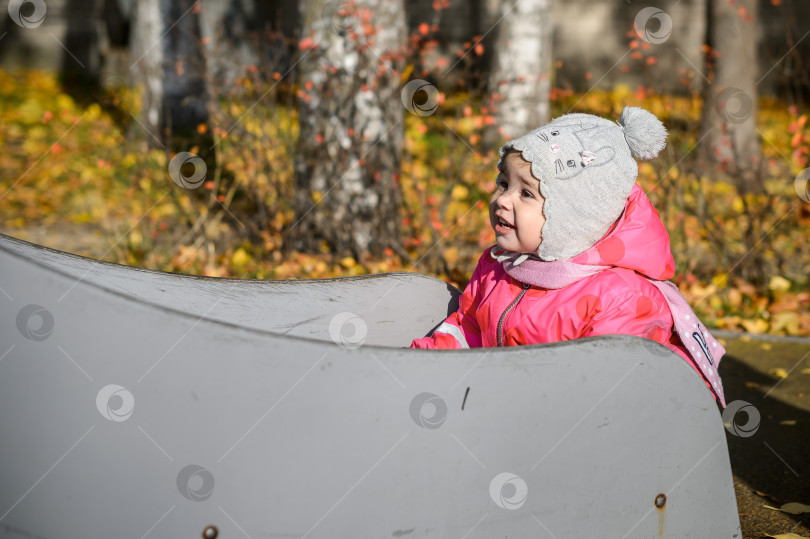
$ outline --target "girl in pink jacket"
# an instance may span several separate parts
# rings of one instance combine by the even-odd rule
[[[506,346],[552,342],[609,334],[630,334],[654,340],[676,352],[700,374],[716,399],[726,406],[717,366],[725,350],[707,331],[670,279],[675,271],[667,230],[643,190],[635,182],[638,170],[635,158],[652,159],[665,147],[666,129],[656,117],[642,108],[626,107],[618,124],[589,114],[566,114],[524,136],[508,142],[501,148],[496,189],[489,203],[490,222],[496,234],[496,245],[484,251],[460,300],[460,307],[427,337],[412,341],[411,348],[457,348]]]

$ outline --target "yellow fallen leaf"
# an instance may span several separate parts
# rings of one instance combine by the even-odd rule
[[[760,346],[762,350],[771,350],[773,347],[771,343],[761,343]]]
[[[796,424],[798,422],[795,420],[784,420],[780,422],[780,425],[792,426]]]
[[[744,384],[746,388],[753,388],[755,389],[760,387],[760,384],[753,382],[749,381]]]
[[[743,319],[740,322],[747,332],[754,334],[760,334],[766,332],[769,326],[768,322],[762,319],[747,320]]]
[[[802,374],[806,374],[810,375],[810,368],[803,368],[805,369],[801,369],[800,372]]]
[[[143,242],[143,237],[139,229],[136,228],[131,231],[129,237],[130,241],[133,246],[138,246]]]
[[[794,312],[780,312],[774,314],[771,318],[771,328],[772,332],[781,332],[782,330],[789,335],[797,335],[801,334],[799,315]]]
[[[712,284],[720,288],[724,288],[728,285],[727,274],[725,273],[719,274],[714,276],[711,280]]]
[[[246,250],[240,247],[234,253],[231,258],[231,262],[234,266],[238,267],[242,267],[252,260],[250,256],[246,251]]]
[[[772,368],[774,369],[769,369],[768,373],[773,376],[782,379],[786,378],[788,375],[786,369],[782,368]]]
[[[341,259],[340,263],[344,268],[348,269],[356,265],[356,260],[352,257],[348,256]]]
[[[451,195],[453,199],[459,201],[466,200],[469,194],[469,189],[465,186],[458,184],[452,188]]]
[[[778,275],[776,275],[770,278],[769,284],[769,288],[774,291],[786,291],[790,289],[791,283],[790,281]]]
[[[782,505],[780,508],[781,511],[792,514],[810,513],[810,505],[794,502],[793,502]]]
[[[412,63],[408,65],[407,65],[401,77],[401,82],[404,84],[409,78],[414,69],[414,64]]]
[[[693,284],[689,289],[689,291],[694,297],[703,299],[702,298],[714,295],[716,291],[716,287],[710,284],[706,287],[703,287],[698,284]]]
[[[792,533],[786,533],[788,534],[770,535],[765,536],[771,538],[776,539],[807,539],[809,538]]]

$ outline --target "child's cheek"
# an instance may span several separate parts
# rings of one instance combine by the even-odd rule
[[[494,196],[489,203],[489,208],[490,226],[494,229],[497,221],[497,217],[495,216],[495,212],[497,209],[497,205]]]

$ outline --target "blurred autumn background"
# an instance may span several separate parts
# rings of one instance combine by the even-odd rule
[[[131,266],[210,276],[267,279],[319,278],[410,270],[433,275],[463,289],[483,248],[494,242],[485,207],[494,184],[498,148],[508,136],[517,136],[567,112],[586,112],[617,119],[624,106],[642,106],[657,115],[670,130],[667,148],[657,159],[640,163],[639,179],[669,230],[677,268],[674,280],[707,326],[758,333],[810,335],[810,194],[808,187],[810,69],[809,5],[797,0],[692,0],[648,2],[513,0],[326,1],[192,0],[13,0],[0,26],[0,232],[55,248]]]

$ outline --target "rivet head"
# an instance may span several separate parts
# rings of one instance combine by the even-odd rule
[[[204,529],[202,535],[203,539],[216,539],[218,535],[218,530],[215,526],[211,525]]]
[[[665,494],[661,493],[656,496],[655,501],[655,506],[660,509],[664,507],[667,499]]]

